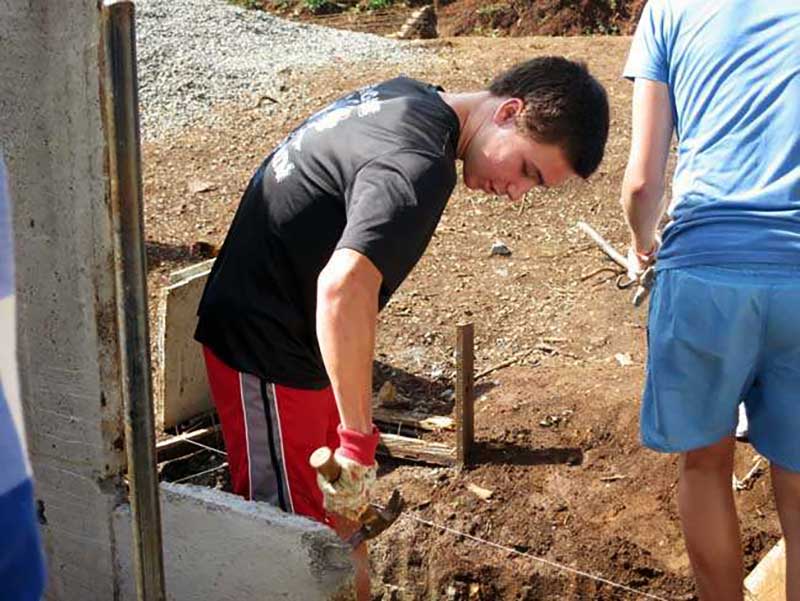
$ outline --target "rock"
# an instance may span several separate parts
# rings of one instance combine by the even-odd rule
[[[217,186],[210,182],[198,180],[193,180],[189,182],[188,187],[189,191],[193,193],[201,193],[215,190]]]
[[[467,489],[474,494],[483,500],[487,501],[493,496],[493,491],[479,486],[471,483],[467,483]]]
[[[614,357],[620,366],[624,367],[632,365],[633,361],[629,353],[617,353]]]
[[[491,248],[490,255],[493,256],[497,255],[500,256],[509,256],[513,253],[506,244],[499,240],[496,240],[493,244]]]
[[[421,425],[425,426],[435,431],[438,430],[452,430],[456,427],[453,418],[449,416],[430,416],[420,421]]]
[[[390,380],[386,380],[379,390],[376,399],[379,406],[388,407],[396,406],[398,402],[397,392],[395,387]]]
[[[427,5],[413,12],[412,14],[397,34],[396,37],[400,39],[429,39],[438,38],[437,19],[436,13],[433,6]]]

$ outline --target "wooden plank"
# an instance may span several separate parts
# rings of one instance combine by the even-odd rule
[[[378,452],[389,457],[405,459],[438,465],[450,466],[454,464],[456,459],[456,452],[452,446],[436,442],[430,442],[414,438],[381,433]]]
[[[450,416],[444,416],[410,412],[382,407],[375,407],[373,410],[373,421],[379,424],[383,424],[389,427],[401,425],[400,426],[413,428],[426,431],[432,431],[449,430],[454,428],[455,422]]]
[[[474,327],[472,323],[457,325],[456,348],[456,368],[457,372],[456,393],[457,463],[462,467],[469,464],[474,438]]]
[[[786,574],[786,555],[785,540],[781,539],[759,563],[747,577],[744,582],[745,588],[750,594],[749,598],[755,601],[781,601],[785,600]]]
[[[160,463],[187,455],[200,449],[195,443],[207,445],[217,439],[221,434],[221,429],[219,424],[196,430],[183,434],[177,435],[161,441],[156,444],[157,461]]]
[[[214,408],[208,386],[201,345],[193,337],[197,321],[196,312],[213,260],[192,266],[171,274],[170,279],[172,283],[161,291],[157,337],[156,414],[156,427],[162,430],[176,425]]]
[[[168,285],[181,284],[199,275],[206,275],[211,271],[215,258],[194,264],[176,271],[170,273],[168,277]]]

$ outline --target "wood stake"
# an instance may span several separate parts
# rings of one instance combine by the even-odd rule
[[[468,466],[474,439],[474,327],[472,323],[457,325],[456,356],[457,380],[456,385],[457,461],[461,467]]]

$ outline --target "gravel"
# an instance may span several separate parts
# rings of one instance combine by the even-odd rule
[[[254,103],[265,97],[282,98],[286,92],[285,79],[294,72],[361,62],[399,63],[424,56],[419,50],[407,47],[400,42],[372,35],[292,22],[255,10],[246,10],[219,0],[140,0],[136,3],[138,68],[142,131],[145,139],[158,139],[168,132],[188,125],[213,123],[217,118],[211,109],[223,103]]]

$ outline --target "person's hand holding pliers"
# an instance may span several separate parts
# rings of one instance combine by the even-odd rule
[[[654,241],[653,246],[647,253],[638,252],[633,245],[629,246],[627,254],[627,275],[630,281],[636,283],[637,287],[633,297],[633,305],[639,307],[649,294],[655,279],[655,267],[656,257],[661,244],[660,238],[656,237]]]

